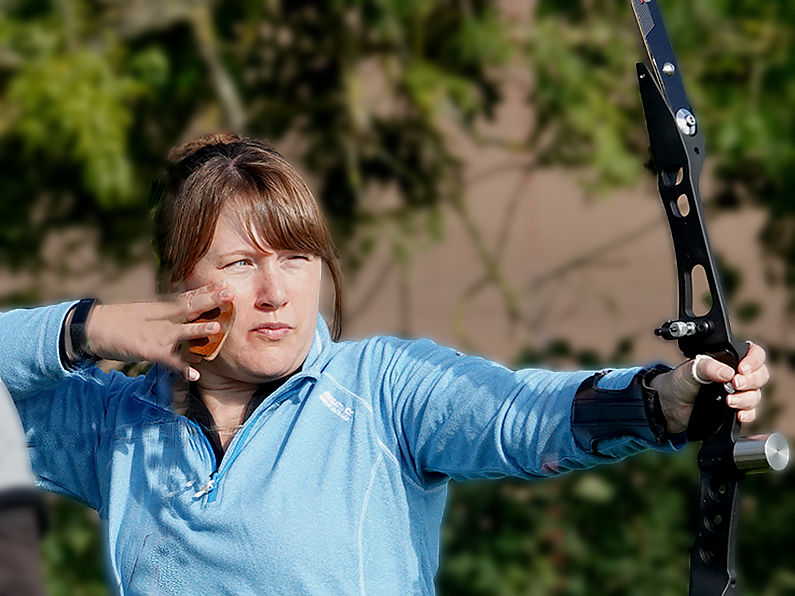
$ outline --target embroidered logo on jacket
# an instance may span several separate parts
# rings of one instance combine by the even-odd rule
[[[344,420],[350,421],[353,414],[353,409],[346,407],[340,402],[332,396],[330,392],[324,391],[319,397],[322,402],[335,414]]]

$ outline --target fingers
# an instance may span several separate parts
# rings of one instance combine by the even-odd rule
[[[198,323],[184,323],[186,316],[172,317],[175,312],[182,312],[182,306],[173,303],[145,303],[97,306],[89,320],[87,335],[93,353],[100,358],[130,362],[146,360],[163,364],[179,372],[190,380],[199,375],[190,365],[195,364],[180,354],[179,345],[193,339],[210,336],[221,332],[221,325],[216,321],[205,321]],[[227,301],[229,297],[220,295],[223,289],[217,289],[209,291],[195,292],[194,296],[203,296],[197,303],[201,309],[210,301]],[[216,298],[211,296],[214,291]]]
[[[747,354],[739,364],[737,373],[730,367],[711,358],[700,358],[691,365],[695,367],[695,375],[705,380],[724,383],[730,381],[736,392],[727,396],[726,401],[727,405],[738,410],[738,421],[743,422],[753,422],[756,417],[756,409],[761,401],[761,388],[769,381],[769,372],[765,363],[765,351],[759,346],[749,343],[749,349]]]
[[[204,322],[200,323],[189,323],[183,324],[178,327],[178,334],[175,339],[175,343],[179,343],[193,339],[201,338],[220,333],[221,329],[220,323],[216,322]]]
[[[185,344],[194,339],[204,338],[221,333],[223,328],[220,322],[212,321],[192,322],[200,318],[203,314],[233,302],[234,295],[224,282],[220,281],[215,283],[182,293],[174,304],[176,309],[174,319],[181,323],[178,328],[179,332],[173,341],[177,346],[181,346],[186,349],[178,349],[174,351],[175,361],[171,366],[175,368],[189,381],[197,381],[200,376],[199,371],[189,364],[197,364],[203,359],[191,353]]]
[[[727,396],[727,405],[738,410],[738,419],[742,422],[752,422],[756,416],[756,409],[759,405],[761,401],[761,391],[758,389],[755,390],[735,393]]]
[[[692,362],[691,366],[695,367],[693,373],[695,377],[706,381],[723,383],[731,381],[734,388],[739,391],[745,391],[758,389],[765,385],[769,379],[769,372],[765,363],[765,357],[764,350],[758,346],[752,344],[747,356],[741,362],[739,368],[741,372],[737,373],[729,366],[709,357],[700,357]]]
[[[758,389],[764,386],[769,381],[769,372],[765,364],[761,366],[761,367],[747,374],[738,374],[733,377],[732,384],[737,391],[744,391]]]
[[[693,374],[694,378],[700,382],[713,382],[724,383],[730,381],[736,374],[734,370],[729,366],[718,361],[710,357],[700,356],[696,359],[691,361],[694,368]]]
[[[204,313],[231,301],[234,297],[233,293],[226,286],[225,282],[218,282],[213,284],[180,294],[175,304],[177,308],[176,316],[182,321],[192,321]]]
[[[169,356],[165,356],[159,359],[158,362],[176,371],[184,378],[189,381],[198,381],[200,377],[199,371],[188,364],[185,359],[176,351]]]
[[[155,318],[167,319],[177,323],[184,323],[192,321],[202,314],[233,300],[235,296],[223,281],[212,284],[178,294],[170,300],[160,302],[159,310],[151,315]]]
[[[749,342],[749,351],[739,364],[738,372],[744,375],[760,369],[765,366],[766,355],[764,349],[757,345]]]

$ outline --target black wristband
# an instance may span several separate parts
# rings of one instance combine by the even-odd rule
[[[657,391],[651,387],[651,380],[660,374],[671,372],[672,368],[665,365],[657,365],[652,368],[647,370],[642,376],[642,385],[643,395],[651,428],[658,438],[666,440],[671,439],[674,435],[667,434],[667,421],[663,413],[659,395]]]
[[[86,331],[88,319],[95,306],[101,303],[98,299],[83,299],[77,303],[72,312],[72,316],[68,331],[71,343],[71,347],[74,354],[79,360],[94,362],[100,359],[91,353],[89,349]]]

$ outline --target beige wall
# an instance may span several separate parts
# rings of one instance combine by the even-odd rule
[[[519,297],[523,320],[511,321],[495,287],[486,287],[464,310],[468,343],[453,327],[453,311],[469,287],[485,270],[455,213],[446,210],[444,240],[415,254],[402,288],[397,267],[388,269],[390,244],[386,238],[358,275],[346,278],[348,315],[345,337],[356,338],[379,333],[421,336],[510,364],[523,346],[541,347],[552,338],[566,338],[575,349],[593,348],[606,356],[621,338],[630,337],[636,346],[632,357],[639,364],[658,359],[674,364],[681,360],[675,345],[653,337],[653,329],[677,313],[675,272],[670,237],[653,179],[649,177],[636,190],[619,192],[607,198],[586,199],[571,171],[549,171],[527,177],[520,167],[529,157],[506,149],[478,147],[457,136],[454,127],[447,127],[466,165],[468,208],[490,248],[504,237],[505,249],[501,264],[509,284]],[[762,274],[763,259],[756,238],[765,214],[749,209],[710,217],[708,224],[714,247],[730,265],[741,268],[745,280],[738,300],[754,300],[764,305],[763,317],[746,328],[735,328],[737,336],[788,345],[792,327],[784,314],[785,293],[766,284]],[[47,297],[96,295],[108,301],[150,300],[155,297],[152,268],[142,265],[130,271],[118,272],[110,283],[101,273],[85,273],[48,281]],[[505,88],[507,97],[495,123],[484,124],[481,130],[493,136],[520,141],[526,137],[531,115],[524,98],[529,77],[524,73],[507,71]],[[773,388],[767,395],[787,409],[775,424],[795,431],[795,400],[788,398],[786,389],[794,375],[783,367],[774,367]],[[584,258],[586,263],[531,290],[530,283]],[[46,251],[57,255],[64,244],[86,232],[75,230],[71,235],[50,242]],[[26,285],[29,276],[5,277],[4,290]],[[86,250],[77,269],[86,272],[96,257]],[[290,142],[280,147],[290,157]],[[632,240],[616,242],[634,233]],[[503,227],[507,212],[510,226]]]

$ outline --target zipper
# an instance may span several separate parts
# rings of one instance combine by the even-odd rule
[[[267,398],[270,403],[262,403],[258,411],[254,413],[244,424],[242,428],[236,433],[228,449],[225,453],[220,463],[216,462],[216,468],[210,475],[209,479],[192,497],[197,500],[206,497],[206,504],[215,502],[217,498],[217,488],[223,476],[238,456],[246,439],[251,433],[254,425],[264,414],[277,408],[283,400],[277,399],[301,378],[310,377],[310,375],[294,376]],[[200,432],[209,451],[213,453],[209,440],[197,424],[191,420],[188,421]]]
[[[224,455],[217,470],[212,473],[208,481],[197,494],[199,497],[194,496],[194,498],[200,498],[206,494],[207,496],[206,502],[211,503],[215,502],[217,498],[217,492],[215,489],[226,471],[238,456],[241,450],[246,437],[250,434],[252,425],[244,424],[244,427],[239,430],[236,434],[229,448]],[[274,404],[269,404],[265,411],[271,410]],[[250,420],[246,423],[254,421]]]
[[[211,492],[215,486],[217,473],[218,473],[218,462],[216,458],[215,453],[211,445],[209,440],[199,425],[191,419],[186,418],[188,425],[195,430],[204,444],[207,452],[209,452],[212,463],[213,471],[210,473],[209,478],[193,496],[194,501],[198,499]]]
[[[215,476],[217,475],[217,471],[211,472],[210,478],[193,496],[194,499],[199,499],[205,495],[213,491],[216,481]]]

